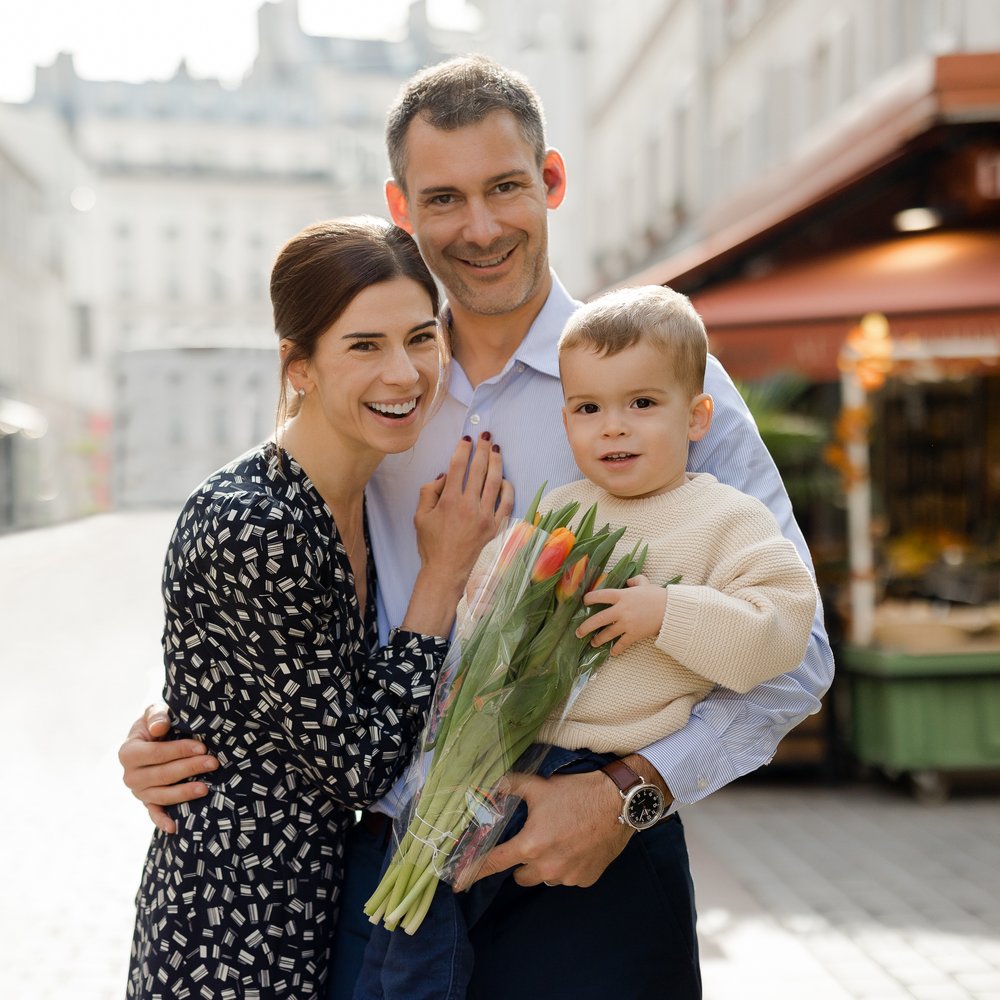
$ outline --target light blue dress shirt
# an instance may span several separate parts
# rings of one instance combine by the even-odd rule
[[[403,619],[420,565],[412,521],[420,487],[446,470],[454,446],[464,434],[474,438],[487,429],[503,451],[504,474],[515,489],[515,516],[521,516],[542,482],[550,489],[581,477],[566,439],[561,416],[563,401],[558,375],[557,342],[566,320],[578,306],[554,275],[551,292],[523,341],[501,373],[473,388],[458,363],[452,362],[447,395],[410,452],[385,457],[366,489],[367,509],[377,571],[380,630],[384,634]],[[781,738],[807,715],[816,712],[833,676],[833,660],[823,621],[822,608],[818,607],[806,658],[797,669],[741,695],[718,688],[695,706],[687,726],[640,751],[664,777],[677,803],[693,803],[770,761]],[[708,436],[690,447],[688,470],[707,473],[765,502],[810,569],[811,559],[777,470],[738,391],[716,358],[709,356],[704,389],[714,398],[714,417]],[[393,815],[399,806],[392,792],[380,805]]]

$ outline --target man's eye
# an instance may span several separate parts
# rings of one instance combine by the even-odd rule
[[[517,185],[513,182],[503,182],[495,186],[495,190],[499,193],[508,193],[516,189]]]
[[[420,346],[436,340],[435,334],[431,332],[422,332],[415,335],[410,341],[411,346]]]
[[[454,199],[454,195],[450,194],[440,194],[432,197],[430,200],[430,204],[444,206],[453,203]]]

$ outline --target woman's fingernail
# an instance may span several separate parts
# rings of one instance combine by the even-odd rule
[[[481,439],[488,442],[491,438],[491,432],[487,431],[483,431],[481,434]]]
[[[445,477],[445,473],[441,472],[435,477],[435,481],[439,481],[441,479]]]
[[[496,453],[500,453],[500,446],[497,444],[493,444],[491,450]]]
[[[462,440],[466,442],[470,442],[470,444],[472,440],[471,436],[467,435],[463,435]]]

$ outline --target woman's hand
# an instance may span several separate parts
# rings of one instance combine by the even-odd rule
[[[503,478],[502,459],[499,446],[491,442],[489,433],[485,432],[473,447],[472,439],[462,438],[454,451],[446,474],[422,488],[414,520],[422,565],[403,627],[429,634],[448,634],[466,580],[483,546],[494,536],[513,511],[513,486]]]

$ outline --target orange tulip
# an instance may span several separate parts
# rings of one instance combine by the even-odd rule
[[[499,564],[501,568],[506,567],[529,540],[534,531],[534,527],[524,521],[519,521],[512,529],[499,557]]]
[[[552,533],[540,552],[531,575],[532,582],[539,582],[548,579],[561,569],[569,552],[575,543],[576,539],[574,534],[567,528],[556,528]]]
[[[573,597],[582,584],[588,562],[588,555],[583,556],[564,570],[562,577],[556,587],[555,594],[558,601],[563,602]]]

